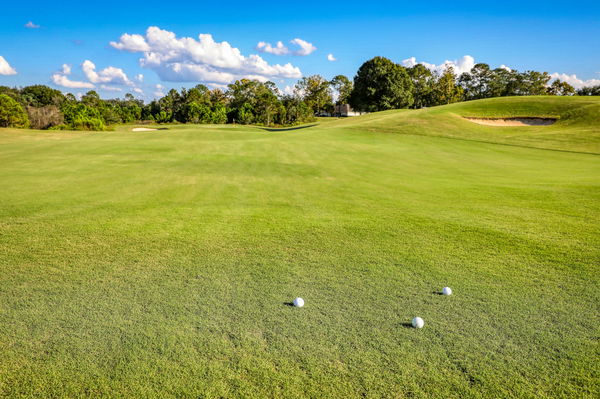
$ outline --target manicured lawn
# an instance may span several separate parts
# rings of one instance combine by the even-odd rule
[[[497,100],[414,111],[392,111],[341,120],[322,121],[317,127],[276,132],[241,126],[171,126],[169,130],[139,133],[122,126],[113,132],[49,132],[0,129],[0,397],[432,397],[598,397],[600,393],[600,224],[600,99],[531,99],[513,107]],[[548,127],[501,128],[476,125],[459,116],[505,116],[512,109],[561,117],[558,124]],[[426,320],[421,331],[407,326],[417,314]],[[301,310],[287,305],[298,295],[307,303]],[[446,284],[455,290],[450,298],[435,294]]]

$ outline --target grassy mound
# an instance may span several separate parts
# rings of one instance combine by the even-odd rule
[[[423,135],[542,148],[591,153],[600,153],[600,97],[549,97],[513,97],[479,100],[420,110],[403,110],[379,112],[347,120],[325,122],[324,126],[350,128],[377,133],[381,132],[415,135]],[[557,118],[558,122],[550,126],[506,127],[475,125],[463,117],[496,118],[525,117]]]
[[[0,397],[21,397],[597,397],[599,393],[598,330],[600,235],[600,157],[580,152],[596,152],[598,131],[593,99],[542,99],[518,99],[547,114],[560,116],[560,123],[546,127],[497,128],[476,125],[461,118],[467,114],[504,114],[512,109],[507,99],[460,104],[419,111],[393,111],[327,122],[303,129],[276,132],[241,126],[171,126],[169,131],[131,132],[124,126],[113,132],[55,132],[0,130]],[[422,331],[407,327],[414,315],[426,320]],[[307,301],[302,310],[285,305],[298,295]],[[454,288],[452,297],[436,295],[444,285]]]

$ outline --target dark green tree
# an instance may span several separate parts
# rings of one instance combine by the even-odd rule
[[[414,103],[413,92],[413,84],[405,68],[383,57],[376,57],[363,63],[354,79],[354,87],[349,102],[352,107],[357,110],[371,112],[384,110],[410,107]]]
[[[435,82],[435,77],[431,71],[422,64],[417,64],[407,70],[413,84],[413,92],[414,102],[412,107],[417,109],[434,105],[434,98],[433,93]]]
[[[29,106],[38,107],[50,106],[51,105],[60,107],[60,106],[65,100],[65,96],[60,91],[44,85],[35,85],[31,86],[28,86],[20,90],[20,95],[23,100],[23,103]]]

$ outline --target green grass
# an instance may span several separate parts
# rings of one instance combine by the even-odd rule
[[[489,100],[415,111],[393,111],[340,120],[322,121],[317,127],[277,132],[242,126],[171,126],[168,131],[132,133],[129,126],[98,133],[0,130],[0,396],[11,397],[440,397],[473,398],[510,397],[597,397],[600,393],[600,272],[600,148],[600,98],[527,98]],[[543,114],[561,117],[554,126],[507,128],[475,125],[460,116],[539,116]],[[406,326],[416,314],[426,319],[421,331]],[[307,301],[302,310],[285,305],[298,295]],[[455,290],[450,298],[434,294],[446,284]]]

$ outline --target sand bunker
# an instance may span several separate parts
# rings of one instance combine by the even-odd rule
[[[545,118],[525,117],[503,118],[477,118],[465,117],[465,119],[478,124],[490,126],[548,126],[554,124],[557,120],[554,118]]]
[[[133,128],[132,131],[137,132],[151,131],[155,131],[159,129],[151,128],[143,128],[137,127],[139,128]]]

